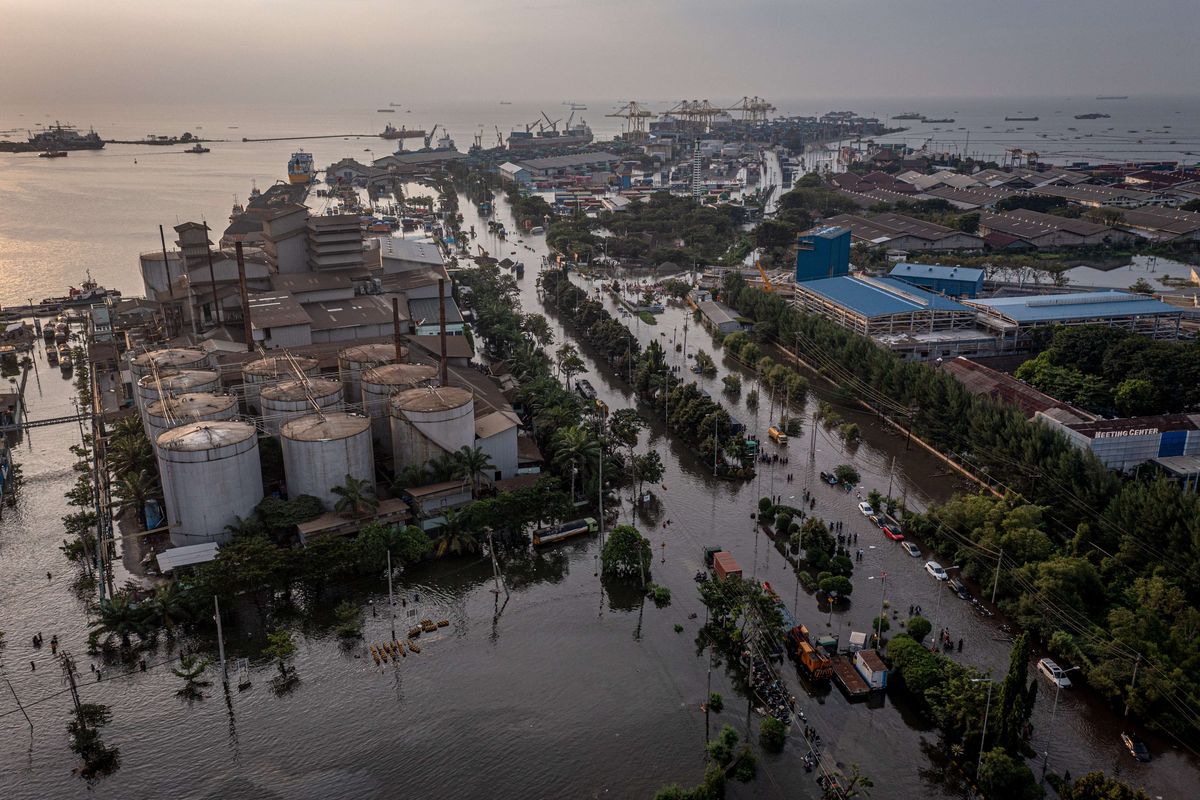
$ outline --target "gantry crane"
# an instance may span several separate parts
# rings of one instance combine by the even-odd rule
[[[777,110],[775,106],[759,96],[752,97],[744,96],[738,104],[730,107],[726,111],[741,112],[741,121],[749,123],[765,123],[769,119],[769,114]]]
[[[657,116],[643,107],[636,101],[630,101],[615,112],[606,114],[605,117],[623,118],[627,120],[627,130],[631,133],[644,133],[646,129],[646,120]]]

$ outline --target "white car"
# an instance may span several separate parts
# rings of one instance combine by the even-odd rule
[[[858,503],[858,508],[863,515],[868,517],[874,515],[874,511],[871,505],[867,501],[863,501]]]
[[[908,554],[913,557],[916,558],[921,556],[921,550],[917,545],[910,541],[905,541],[900,544]]]
[[[942,581],[948,580],[948,575],[943,567],[937,561],[927,561],[924,566],[926,571],[937,580]]]
[[[1060,668],[1051,658],[1041,658],[1038,663],[1038,670],[1049,680],[1057,685],[1059,689],[1071,688],[1072,684],[1065,671]]]

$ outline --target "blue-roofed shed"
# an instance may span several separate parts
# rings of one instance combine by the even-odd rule
[[[1018,343],[1027,338],[1033,328],[1049,325],[1077,325],[1098,324],[1121,327],[1137,333],[1161,339],[1178,339],[1184,310],[1147,296],[1114,290],[1107,291],[979,299],[968,301],[971,306],[981,310],[980,322],[986,327],[1012,342]]]
[[[846,327],[868,336],[893,335],[907,333],[961,330],[972,327],[976,310],[944,296],[932,293],[894,278],[876,278],[857,276],[845,276],[796,283],[795,302],[802,310],[823,315]]]
[[[955,297],[976,297],[982,292],[984,273],[981,269],[954,266],[932,265],[903,262],[895,265],[889,273],[890,277],[897,278],[911,284],[937,293]]]

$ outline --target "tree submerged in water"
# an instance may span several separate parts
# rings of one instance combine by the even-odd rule
[[[211,685],[211,682],[202,677],[209,665],[208,661],[197,656],[185,654],[181,656],[179,665],[172,668],[172,673],[185,681],[184,686],[176,692],[176,696],[191,703],[206,698],[203,689]]]
[[[67,726],[70,737],[70,749],[82,758],[83,762],[75,771],[90,784],[116,771],[120,765],[120,757],[119,748],[109,747],[102,741],[99,729],[109,724],[112,718],[110,709],[107,705],[85,703],[77,706],[76,716]]]
[[[610,532],[604,546],[601,557],[602,569],[605,575],[625,578],[638,576],[645,582],[649,574],[652,557],[652,549],[649,541],[632,526],[620,524]]]

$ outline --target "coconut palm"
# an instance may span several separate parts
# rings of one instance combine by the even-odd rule
[[[212,682],[201,678],[209,665],[208,661],[197,656],[185,654],[181,656],[179,666],[172,668],[172,673],[185,680],[185,685],[177,692],[178,696],[190,702],[204,698],[203,688],[210,686]]]
[[[463,529],[457,509],[448,509],[445,514],[445,521],[438,531],[438,535],[434,540],[434,553],[436,557],[441,558],[448,554],[461,555],[477,552],[480,547],[477,537]]]
[[[334,487],[330,490],[339,498],[335,504],[335,509],[338,513],[354,518],[361,518],[373,513],[378,509],[379,502],[374,487],[368,479],[359,479],[347,474],[343,485]]]
[[[454,456],[448,453],[442,453],[430,460],[425,466],[429,473],[430,481],[435,483],[453,480],[459,472],[459,465]]]
[[[590,432],[578,426],[569,426],[558,431],[553,437],[554,463],[563,468],[572,468],[571,494],[572,502],[575,497],[575,469],[585,472],[589,471],[589,465],[595,462],[600,454],[600,443]]]
[[[180,623],[186,621],[189,615],[184,602],[184,597],[177,583],[171,583],[156,587],[154,594],[142,603],[138,607],[147,623],[152,623],[164,628],[170,633]]]
[[[480,478],[495,468],[490,456],[479,447],[464,446],[453,455],[458,463],[458,475],[472,481],[472,496],[477,497],[479,490]]]
[[[123,646],[131,646],[131,636],[135,634],[144,639],[146,630],[140,609],[131,601],[128,592],[118,592],[111,597],[100,601],[98,605],[99,618],[91,624],[93,638],[108,640],[114,636],[120,637]]]
[[[117,501],[117,513],[132,511],[136,513],[139,524],[144,528],[146,523],[145,512],[146,503],[151,499],[161,496],[162,490],[157,478],[143,469],[138,471],[119,474],[112,487],[113,494]]]

